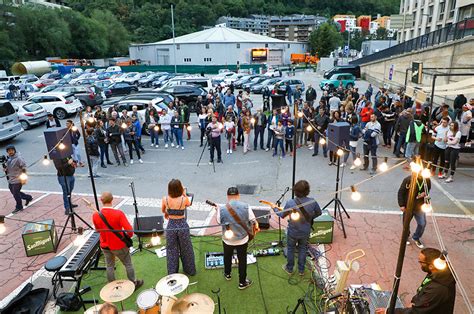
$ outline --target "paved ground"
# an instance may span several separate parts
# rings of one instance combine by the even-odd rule
[[[114,166],[100,170],[101,177],[96,182],[98,192],[110,189],[117,196],[123,210],[130,216],[134,213],[129,185],[131,181],[135,182],[140,212],[142,216],[161,215],[160,198],[166,194],[168,181],[172,178],[179,178],[195,196],[195,203],[189,217],[191,225],[207,225],[214,214],[202,203],[207,199],[222,203],[225,199],[225,191],[228,186],[239,184],[256,185],[256,192],[252,195],[243,195],[243,199],[254,205],[261,199],[275,201],[287,186],[291,186],[292,159],[288,157],[283,159],[271,157],[271,153],[260,150],[243,155],[241,149],[231,155],[223,154],[224,164],[216,164],[216,173],[207,163],[209,154],[205,151],[200,167],[196,166],[203,148],[199,147],[198,131],[195,127],[191,141],[185,141],[185,150],[149,148],[149,139],[145,137],[144,142],[147,151],[143,158],[145,164],[134,164],[127,168]],[[396,229],[389,233],[379,227],[390,221],[393,228],[400,227],[398,216],[377,214],[380,212],[398,211],[396,192],[401,181],[408,173],[398,167],[388,172],[372,178],[364,171],[345,169],[342,174],[342,186],[347,187],[357,182],[366,181],[358,188],[362,195],[362,200],[356,203],[350,199],[348,191],[342,193],[343,204],[349,209],[359,209],[375,213],[354,215],[348,224],[351,236],[344,241],[339,234],[335,244],[342,245],[337,256],[330,255],[332,261],[343,255],[350,249],[366,243],[393,243],[400,234]],[[474,160],[470,155],[461,155],[460,173],[455,176],[456,181],[450,185],[433,179],[432,200],[436,212],[454,216],[453,220],[440,219],[440,225],[451,232],[445,235],[447,241],[453,241],[459,236],[465,237],[463,243],[472,243],[472,232],[456,232],[451,229],[453,225],[464,231],[470,228],[464,224],[472,224],[472,220],[466,219],[458,220],[458,215],[472,215],[474,208],[473,188]],[[58,224],[64,220],[60,190],[53,165],[45,167],[40,163],[29,169],[30,179],[24,189],[33,190],[37,203],[32,204],[26,211],[12,216],[16,218],[36,220],[42,218],[54,218]],[[9,256],[14,251],[15,261],[14,265],[9,258],[0,258],[0,277],[7,288],[0,291],[0,299],[5,296],[42,265],[52,254],[40,256],[36,259],[26,258],[19,238],[23,223],[15,223],[10,230],[11,222],[7,220],[7,235],[0,235],[3,256]],[[312,152],[305,148],[298,150],[296,178],[308,180],[312,187],[312,193],[321,205],[326,204],[333,196],[335,185],[336,167],[327,165],[327,160],[321,156],[311,157]],[[46,151],[43,135],[43,127],[28,130],[12,142],[29,163],[41,158]],[[79,168],[76,173],[75,199],[79,197],[78,193],[91,193],[90,181],[87,175],[87,168]],[[0,214],[6,215],[15,207],[4,178],[0,180],[0,194],[3,201],[0,205]],[[365,281],[384,281],[384,288],[388,288],[394,267],[387,267]],[[316,85],[321,78],[312,74],[296,74],[308,84]],[[465,254],[457,251],[462,248],[454,242],[452,248],[448,246],[451,255]],[[381,148],[378,155],[392,157],[391,151]],[[356,225],[358,217],[365,217],[371,225],[363,223]],[[357,82],[362,92],[367,87],[367,82]],[[376,246],[364,247],[369,252],[379,252]],[[413,273],[415,287],[422,275]],[[261,106],[260,96],[255,96],[256,107]],[[401,160],[389,159],[389,165],[393,166]],[[383,236],[394,236],[393,240],[382,241]],[[414,290],[411,285],[404,288],[407,293]],[[387,279],[380,277],[381,272],[387,273]],[[391,255],[395,254],[399,248],[394,246]],[[469,256],[465,256],[466,260],[472,259],[472,248]],[[5,143],[0,143],[0,150],[4,151]],[[381,224],[371,220],[377,216]],[[362,241],[362,236],[367,237],[367,241]],[[388,250],[385,246],[381,251]]]

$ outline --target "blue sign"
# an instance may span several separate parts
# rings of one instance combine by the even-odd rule
[[[393,76],[394,69],[394,65],[392,64],[389,71],[389,80],[392,80]]]
[[[344,51],[347,55],[349,52],[349,47],[350,46],[346,45],[344,47]]]

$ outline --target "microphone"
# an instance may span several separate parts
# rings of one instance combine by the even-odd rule
[[[285,193],[289,191],[290,189],[291,188],[287,187],[286,186]]]
[[[219,206],[215,203],[209,200],[206,200],[205,203],[209,205],[214,207],[218,207]]]

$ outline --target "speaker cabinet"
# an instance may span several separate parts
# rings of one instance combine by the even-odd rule
[[[257,221],[261,229],[269,229],[270,225],[270,209],[253,209],[254,216],[258,218]],[[258,217],[263,215],[267,215],[267,216],[259,218]]]
[[[150,236],[152,235],[151,230],[156,229],[159,235],[163,233],[163,224],[164,220],[163,216],[150,216],[148,217],[138,217],[138,222],[136,217],[135,219],[134,217],[134,224],[133,222],[134,230],[145,230],[144,232],[140,231],[136,232],[137,236]]]
[[[272,110],[277,110],[281,108],[282,106],[286,106],[286,102],[285,97],[284,95],[280,95],[276,94],[277,95],[271,95],[272,103]]]
[[[71,156],[73,152],[72,147],[71,138],[70,134],[66,134],[68,129],[64,127],[55,127],[44,130],[44,134],[45,140],[50,159],[60,159],[67,158]],[[59,149],[58,144],[61,141],[65,146],[64,150]]]
[[[328,126],[328,150],[335,152],[338,147],[345,147],[349,145],[349,141],[350,127],[349,123],[345,122],[338,122],[334,123],[330,123]]]

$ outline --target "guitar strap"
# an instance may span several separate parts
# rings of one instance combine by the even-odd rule
[[[125,239],[125,235],[122,232],[116,231],[115,232],[112,226],[111,226],[101,211],[98,211],[98,213],[102,220],[106,225],[112,233],[118,237],[124,244],[128,245],[130,243]]]
[[[312,220],[310,216],[306,210],[305,210],[304,206],[301,206],[301,202],[298,199],[294,198],[296,204],[297,204],[305,219],[308,223],[312,224]]]
[[[236,222],[246,231],[249,236],[251,235],[251,233],[248,227],[244,224],[240,218],[236,213],[232,207],[229,203],[226,203],[226,207],[228,211]]]

